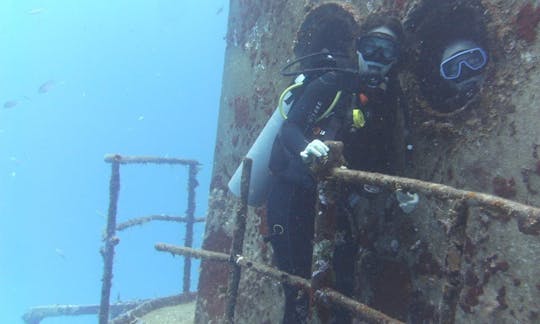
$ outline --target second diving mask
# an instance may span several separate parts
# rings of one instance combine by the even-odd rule
[[[440,65],[440,73],[443,78],[447,80],[452,80],[456,79],[460,77],[462,72],[462,66],[466,66],[473,71],[479,70],[485,66],[487,62],[487,55],[483,49],[479,47],[469,49],[458,52],[447,58],[442,61]]]
[[[441,78],[445,80],[449,86],[457,91],[456,98],[460,105],[467,101],[471,100],[479,91],[484,79],[483,69],[486,65],[488,61],[488,57],[486,51],[475,42],[468,40],[458,40],[449,44],[445,49],[441,58],[440,71],[439,71]]]

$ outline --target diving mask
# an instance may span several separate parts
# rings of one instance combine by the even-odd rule
[[[440,65],[440,73],[443,78],[447,80],[452,80],[456,79],[460,77],[462,73],[462,66],[465,66],[471,70],[474,71],[480,70],[482,68],[487,64],[487,55],[483,49],[479,47],[475,47],[467,50],[460,51],[443,60]]]
[[[365,60],[372,61],[376,61],[383,64],[389,64],[397,60],[398,54],[398,50],[397,45],[390,36],[385,34],[379,33],[373,33],[363,37],[359,38],[356,43],[357,52],[362,53]]]
[[[383,83],[387,74],[391,68],[397,61],[399,54],[398,46],[395,40],[396,36],[391,30],[385,27],[380,27],[370,31],[367,35],[358,38],[356,42],[356,46],[358,58],[359,73],[361,77],[369,87],[376,87]]]

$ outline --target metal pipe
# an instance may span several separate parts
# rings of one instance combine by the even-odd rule
[[[314,294],[318,302],[331,302],[352,312],[363,320],[369,323],[382,323],[405,324],[402,322],[392,318],[383,313],[378,311],[341,294],[329,288],[315,291]],[[242,256],[237,256],[234,262],[243,268],[252,270],[272,278],[280,282],[284,282],[292,286],[299,287],[311,293],[312,289],[310,281],[301,277],[289,274],[269,266],[252,261]],[[230,255],[223,253],[199,249],[183,247],[162,243],[157,243],[155,246],[156,250],[170,253],[174,255],[180,255],[216,261],[226,262],[230,262]]]
[[[146,156],[124,156],[117,154],[109,154],[104,157],[105,162],[111,163],[128,164],[170,164],[191,165],[196,166],[201,165],[198,161],[194,160],[174,158],[169,158]]]
[[[243,245],[245,233],[248,207],[249,186],[251,177],[252,161],[250,158],[244,158],[241,181],[241,190],[240,201],[235,220],[235,225],[230,253],[230,257],[231,265],[228,282],[226,314],[226,319],[228,323],[234,323],[234,313],[238,294],[238,290],[241,274],[241,267],[233,261],[243,253]]]
[[[119,168],[120,166],[118,162],[112,162],[111,171],[108,215],[107,221],[106,234],[103,240],[104,244],[100,252],[104,260],[104,266],[102,282],[101,298],[99,316],[99,324],[107,324],[109,319],[110,293],[113,274],[113,263],[115,246],[119,243],[119,239],[116,236],[116,220],[118,199],[120,187],[120,175]]]
[[[198,181],[196,180],[196,176],[198,172],[198,166],[193,164],[189,165],[188,188],[188,194],[186,216],[186,224],[185,241],[184,245],[187,247],[192,247],[193,241],[193,237],[194,217],[196,205],[195,200],[195,189],[198,185]],[[183,293],[186,293],[190,291],[191,272],[191,258],[185,256],[184,261]]]
[[[338,168],[333,168],[329,174],[337,180],[349,183],[369,184],[394,189],[402,189],[416,192],[446,200],[463,200],[469,206],[481,206],[490,207],[517,218],[520,231],[525,234],[536,235],[540,235],[540,208],[527,205],[488,194],[457,189],[450,186],[408,178],[348,169],[342,167]]]

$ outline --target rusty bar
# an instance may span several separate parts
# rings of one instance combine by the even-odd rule
[[[404,324],[400,321],[392,318],[364,304],[360,303],[328,288],[314,292],[317,302],[331,302],[336,305],[348,310],[370,323],[387,323]],[[308,292],[312,291],[311,285],[310,281],[301,277],[289,274],[269,266],[249,260],[242,256],[237,256],[234,262],[240,266],[270,277],[280,282],[284,282],[290,285],[298,287]],[[155,246],[156,250],[166,252],[176,255],[188,256],[196,258],[202,258],[215,261],[226,262],[230,262],[230,255],[212,251],[182,247],[158,242]]]
[[[455,321],[455,316],[460,294],[463,287],[462,264],[464,249],[466,242],[466,231],[469,214],[469,209],[467,205],[463,200],[452,201],[449,209],[448,216],[452,225],[447,231],[447,250],[445,260],[445,276],[443,286],[443,294],[441,302],[439,306],[440,319],[439,323],[444,324],[453,324]]]
[[[216,252],[208,250],[197,249],[179,246],[163,243],[155,243],[155,249],[162,252],[168,252],[174,255],[178,255],[190,257],[200,259],[205,259],[215,261],[226,262],[230,262],[230,255],[224,253]]]
[[[184,245],[187,247],[192,247],[193,243],[193,238],[194,216],[196,206],[195,199],[195,189],[198,185],[198,182],[196,178],[198,171],[197,165],[193,164],[189,165],[188,188],[188,194],[186,216],[186,225],[185,240]],[[190,291],[191,271],[191,258],[185,256],[184,261],[183,292],[186,293]]]
[[[197,166],[201,164],[197,161],[188,159],[170,158],[157,157],[147,156],[124,156],[117,154],[107,154],[104,158],[105,162],[109,163],[130,164],[169,164],[173,165],[175,164],[184,165]]]
[[[250,158],[244,158],[242,163],[241,192],[239,206],[236,214],[234,231],[232,241],[230,253],[231,268],[230,269],[228,281],[226,315],[226,321],[231,324],[234,323],[234,313],[238,294],[238,290],[241,274],[241,267],[233,261],[235,260],[237,256],[242,255],[243,251],[243,245],[246,226],[246,222],[248,207],[249,186],[251,177],[252,161]]]
[[[98,314],[100,309],[100,305],[48,305],[42,306],[33,307],[21,317],[26,324],[38,324],[44,319],[49,317],[68,316],[93,315]],[[126,302],[111,304],[110,307],[110,312],[112,317],[130,310],[140,305],[143,301],[133,301],[131,302]]]
[[[342,167],[331,169],[331,175],[340,181],[355,183],[365,183],[395,189],[399,188],[435,196],[441,199],[452,200],[463,200],[470,206],[481,206],[493,208],[506,213],[517,218],[520,231],[525,234],[540,235],[540,208],[535,207],[523,204],[510,200],[487,194],[457,189],[450,186],[413,179],[355,170],[349,170]]]
[[[394,324],[404,324],[404,323],[372,308],[364,304],[358,302],[332,289],[324,288],[325,289],[317,291],[314,295],[317,302],[322,303],[328,303],[329,300],[334,304],[352,313],[362,317],[361,319],[361,323]]]
[[[129,220],[121,223],[117,225],[116,230],[119,231],[135,226],[140,225],[153,221],[163,221],[182,222],[186,222],[188,221],[187,217],[183,217],[166,215],[152,215],[148,216],[134,218]],[[194,218],[193,221],[196,222],[205,222],[207,218]]]
[[[315,169],[318,180],[316,210],[314,220],[314,228],[312,270],[311,287],[317,290],[325,288],[331,288],[335,286],[335,271],[333,265],[334,252],[335,248],[336,226],[338,207],[337,203],[340,198],[340,188],[338,182],[330,178],[325,178],[329,170],[339,164],[342,158],[325,160],[324,163],[320,163]],[[312,316],[317,316],[319,321],[326,323],[330,321],[331,311],[324,303],[317,303],[315,309],[311,313]],[[343,145],[340,143],[334,143],[331,147],[332,151],[331,155],[339,158],[342,154]]]
[[[118,199],[120,187],[120,164],[117,162],[113,162],[111,166],[110,191],[109,196],[109,203],[107,225],[104,239],[104,246],[100,251],[104,261],[104,267],[102,281],[102,286],[100,307],[99,314],[99,324],[107,324],[109,317],[110,295],[113,273],[113,263],[115,248],[119,241],[115,235],[116,231],[116,220]]]

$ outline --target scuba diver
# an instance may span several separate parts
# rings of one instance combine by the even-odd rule
[[[292,91],[290,109],[273,143],[269,164],[272,177],[267,202],[267,217],[269,232],[267,239],[272,244],[275,262],[280,270],[306,278],[311,278],[312,248],[316,194],[316,181],[310,167],[310,163],[327,155],[329,149],[322,141],[329,140],[340,140],[344,142],[345,156],[351,167],[368,171],[391,172],[391,144],[382,142],[392,142],[391,135],[395,122],[393,106],[387,98],[393,89],[392,73],[400,57],[400,46],[403,31],[399,20],[390,17],[376,16],[364,23],[362,35],[355,41],[358,68],[351,68],[350,60],[342,59],[342,55],[323,51],[317,67],[285,75],[302,75],[294,82],[303,85]],[[334,260],[341,263],[336,265],[336,288],[346,294],[351,294],[353,287],[353,257],[356,251],[356,243],[350,239],[341,247],[336,247]],[[308,320],[309,298],[298,289],[284,284],[285,308],[283,323],[304,323]],[[336,314],[334,320],[337,324],[350,322],[349,314]],[[351,227],[347,224],[338,227]],[[290,67],[296,60],[283,69]]]
[[[457,40],[448,44],[444,49],[440,64],[440,75],[448,86],[454,90],[456,103],[462,106],[468,103],[479,92],[484,80],[484,68],[487,64],[488,58],[486,51],[478,44],[470,40]]]

